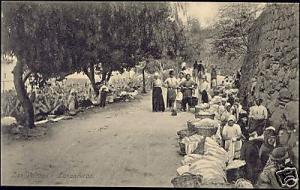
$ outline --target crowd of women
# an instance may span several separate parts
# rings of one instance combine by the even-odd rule
[[[165,104],[163,98],[162,87],[165,87],[167,90],[167,96],[166,107],[170,109],[175,116],[178,111],[184,111],[188,110],[198,104],[198,101],[205,102],[207,103],[209,99],[209,93],[208,95],[209,87],[209,83],[205,74],[204,66],[200,63],[195,62],[195,67],[192,74],[188,72],[188,71],[184,62],[181,69],[179,73],[178,78],[175,77],[175,70],[169,70],[169,76],[163,83],[159,74],[157,73],[154,74],[153,86],[152,105],[153,111],[156,112],[165,111]],[[197,68],[199,64],[199,69]]]
[[[267,109],[263,104],[263,100],[259,96],[255,96],[252,102],[249,102],[247,107],[241,104],[237,95],[239,84],[240,74],[238,71],[234,79],[227,77],[218,86],[216,81],[217,77],[216,70],[214,66],[211,72],[211,84],[210,86],[204,71],[204,67],[196,62],[193,70],[193,74],[186,73],[184,66],[177,79],[174,75],[174,71],[170,70],[169,77],[163,82],[161,81],[158,73],[156,73],[153,83],[153,112],[165,111],[162,91],[162,87],[167,88],[167,107],[174,112],[174,110],[178,110],[186,111],[186,103],[190,108],[198,104],[205,104],[214,99],[218,96],[220,99],[216,113],[216,118],[222,122],[218,131],[221,146],[227,151],[234,146],[234,159],[245,160],[246,165],[237,173],[249,180],[258,187],[279,188],[284,186],[274,171],[284,170],[287,167],[294,167],[298,169],[298,154],[296,153],[298,148],[298,136],[295,130],[299,126],[288,126],[284,124],[277,126],[271,126],[269,119],[269,113]],[[217,94],[214,93],[216,88],[220,89]],[[192,102],[194,97],[197,102]],[[198,91],[199,95],[195,95]],[[296,181],[297,176],[294,176]]]

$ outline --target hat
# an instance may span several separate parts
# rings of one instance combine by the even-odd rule
[[[70,94],[72,94],[76,93],[75,89],[73,89],[75,88],[71,89]]]
[[[275,148],[272,152],[270,156],[270,159],[276,161],[282,161],[288,158],[288,153],[284,147],[277,147],[279,148]]]
[[[225,101],[226,103],[227,99],[226,98],[222,98],[221,101]]]
[[[259,136],[258,135],[256,131],[255,131],[249,134],[249,141],[254,140],[259,140],[263,141],[264,140],[263,135]]]
[[[246,111],[242,110],[241,111],[239,114],[240,119],[241,118],[246,117],[248,117],[248,115]]]
[[[230,115],[228,118],[228,121],[234,121],[235,123],[236,119],[234,115]]]
[[[272,126],[270,126],[266,128],[265,131],[268,130],[273,130],[275,133],[276,129]]]
[[[231,104],[227,102],[225,105],[225,107],[230,106],[231,106]]]
[[[260,97],[256,97],[256,101],[262,101],[264,100]]]
[[[158,76],[160,75],[156,72],[155,71],[154,76]]]

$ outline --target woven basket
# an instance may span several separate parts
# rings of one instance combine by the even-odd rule
[[[172,179],[171,182],[176,189],[176,187],[183,188],[190,188],[201,187],[201,183],[203,178],[201,175],[196,175],[189,173],[185,173],[180,176],[178,176]]]
[[[203,136],[210,137],[216,134],[216,133],[218,129],[218,127],[195,127],[194,129],[197,134]]]
[[[193,123],[196,122],[200,121],[200,119],[193,119],[195,120],[191,120],[187,121],[187,127],[189,132],[191,133],[195,132],[194,131]]]
[[[195,118],[198,119],[203,119],[207,118],[214,119],[215,115],[216,114],[203,115],[199,114],[195,114]]]
[[[187,129],[182,129],[184,130],[177,131],[177,135],[178,135],[180,140],[184,138],[184,137],[188,137],[193,135],[196,133]]]
[[[201,188],[227,188],[234,189],[235,187],[235,185],[234,184],[226,183],[202,183],[201,186]]]

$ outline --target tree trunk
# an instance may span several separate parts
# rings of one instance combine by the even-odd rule
[[[107,72],[105,71],[103,71],[101,75],[101,83],[105,81],[103,80],[106,80]]]
[[[35,127],[34,122],[34,111],[32,103],[30,100],[26,91],[22,75],[23,75],[23,64],[21,61],[17,61],[17,63],[13,70],[14,80],[14,84],[17,94],[17,96],[24,110],[25,118],[25,127],[31,128]]]
[[[108,82],[109,81],[112,74],[112,71],[110,71],[107,75],[106,81]]]
[[[94,64],[90,64],[90,68],[88,72],[88,69],[84,69],[83,71],[88,77],[90,81],[95,94],[97,97],[99,94],[99,93],[98,89],[96,85],[95,78],[94,68]]]
[[[142,93],[144,93],[145,95],[146,91],[145,78],[145,66],[142,71],[143,77],[143,89]]]

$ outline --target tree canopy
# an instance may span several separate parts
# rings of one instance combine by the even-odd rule
[[[17,57],[17,65],[14,72],[16,90],[22,105],[31,107],[25,90],[24,86],[24,82],[30,74],[36,77],[36,81],[45,80],[49,78],[65,76],[72,73],[82,71],[87,74],[93,84],[95,84],[95,70],[101,70],[102,78],[108,80],[112,71],[122,71],[133,67],[141,61],[150,57],[158,59],[167,54],[176,56],[181,49],[182,44],[179,39],[181,37],[182,27],[177,14],[181,6],[168,3],[103,2],[78,2],[74,3],[66,2],[5,2],[3,6],[2,40],[1,53],[13,55]],[[31,108],[28,111],[33,112]]]
[[[261,9],[258,4],[252,3],[254,4],[236,3],[229,3],[220,8],[218,15],[218,20],[214,27],[215,27],[215,34],[213,38],[213,47],[214,53],[221,57],[227,55],[225,56],[236,58],[243,56],[247,52],[248,46],[248,37],[249,31],[254,21],[257,17],[258,12],[262,10]]]

